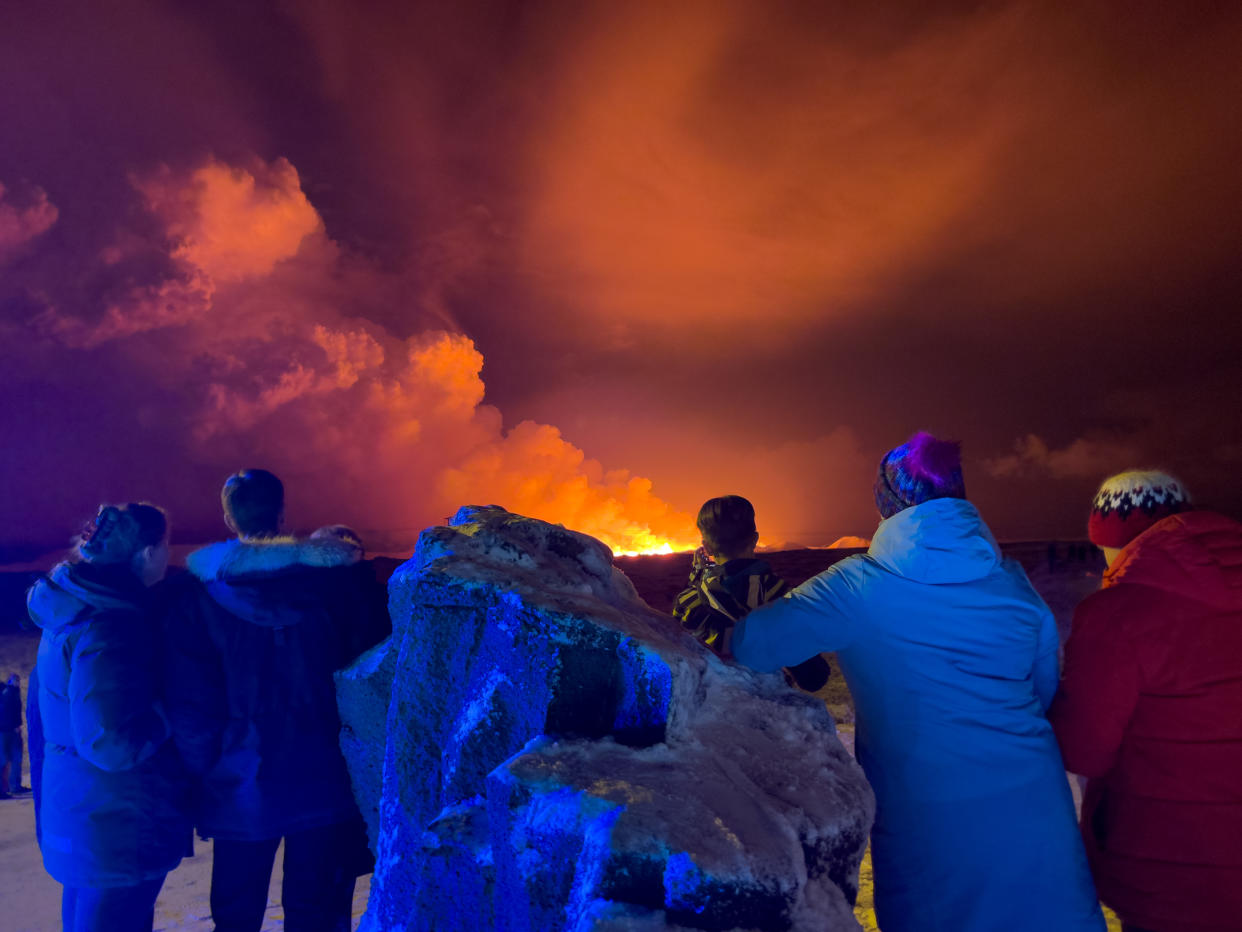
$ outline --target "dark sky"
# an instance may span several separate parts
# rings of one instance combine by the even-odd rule
[[[181,537],[219,537],[218,485],[236,467],[263,464],[286,477],[294,526],[344,521],[394,541],[470,502],[493,502],[587,530],[626,547],[692,536],[688,516],[709,495],[737,492],[754,500],[766,541],[817,544],[875,528],[871,481],[880,454],[920,427],[963,441],[969,491],[1002,539],[1081,535],[1092,488],[1112,470],[1159,465],[1181,476],[1201,503],[1242,515],[1242,7],[1228,3],[923,3],[897,14],[846,2],[559,3],[195,2],[124,0],[88,11],[75,2],[16,5],[0,33],[0,484],[0,552],[59,545],[102,500],[148,498],[167,505]]]

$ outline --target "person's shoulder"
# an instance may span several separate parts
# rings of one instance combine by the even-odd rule
[[[806,582],[824,585],[851,587],[859,585],[869,578],[881,575],[882,571],[879,563],[866,553],[850,555],[835,562]]]

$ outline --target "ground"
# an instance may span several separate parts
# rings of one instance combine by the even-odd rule
[[[33,807],[29,795],[0,801],[0,898],[3,902],[4,928],[10,932],[48,932],[59,928],[60,886],[45,873],[34,837]],[[155,929],[176,932],[211,932],[208,901],[211,867],[211,842],[196,840],[194,857],[185,859],[168,877],[157,903]],[[1029,574],[1065,626],[1074,603],[1098,583],[1098,569],[1082,563],[1047,561],[1045,544],[1038,544],[1021,554]],[[664,608],[684,583],[689,558],[684,554],[666,557],[630,558],[618,561],[651,605]],[[0,679],[15,671],[22,677],[23,694],[37,648],[38,635],[0,629]],[[773,567],[791,582],[798,583],[850,551],[819,551],[793,551],[772,556]],[[832,657],[835,675],[820,694],[836,717],[843,742],[853,752],[853,708],[843,678]],[[869,857],[863,861],[856,915],[866,932],[878,932],[872,903],[873,885]],[[269,905],[263,927],[264,932],[283,929],[283,914],[279,904],[282,855],[278,854],[269,894]],[[356,889],[354,904],[355,929],[365,909],[370,877],[361,877]],[[1108,914],[1109,932],[1118,932],[1120,925]]]

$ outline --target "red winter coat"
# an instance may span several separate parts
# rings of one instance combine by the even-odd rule
[[[1081,827],[1100,898],[1127,923],[1161,932],[1219,932],[1242,929],[1242,524],[1210,512],[1196,511],[1165,518],[1131,542],[1104,576],[1103,588],[1077,607],[1060,690],[1049,713],[1068,770],[1091,777],[1084,800]]]

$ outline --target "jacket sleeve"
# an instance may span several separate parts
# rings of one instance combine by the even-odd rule
[[[1033,684],[1042,711],[1046,713],[1049,708],[1058,689],[1059,671],[1059,638],[1055,619],[1050,610],[1045,609],[1041,623],[1033,672]]]
[[[156,640],[147,626],[130,614],[102,614],[90,622],[76,639],[71,653],[68,692],[74,749],[84,760],[105,771],[121,771],[133,768],[151,756],[169,736],[168,724],[157,704],[153,664]]]
[[[713,609],[708,603],[700,589],[696,587],[683,590],[675,600],[672,613],[684,629],[702,643],[716,650],[722,649],[724,645],[723,636],[733,624],[731,619]]]
[[[169,603],[164,619],[165,649],[164,664],[165,686],[165,706],[177,747],[189,770],[198,775],[205,774],[218,759],[223,732],[227,719],[227,704],[222,662],[197,603],[206,596],[196,581]]]
[[[740,662],[759,671],[768,672],[799,664],[822,652],[840,650],[848,647],[854,636],[854,621],[857,611],[854,587],[846,560],[834,566],[792,590],[783,597],[756,608],[738,622],[734,629],[731,648],[734,657]]]
[[[1132,642],[1117,629],[1118,615],[1109,609],[1112,592],[1104,591],[1088,598],[1076,608],[1072,633],[1066,645],[1064,674],[1048,715],[1060,745],[1066,769],[1074,773],[1089,777],[1102,777],[1113,768],[1128,724],[1138,702],[1140,685],[1138,664]]]

